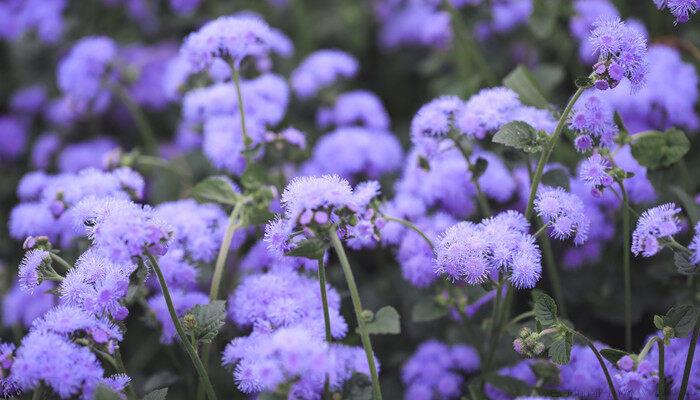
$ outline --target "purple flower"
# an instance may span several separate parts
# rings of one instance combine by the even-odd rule
[[[45,281],[36,287],[33,294],[27,294],[19,283],[15,283],[8,291],[5,295],[2,301],[2,325],[8,328],[16,325],[29,328],[34,320],[42,315],[54,306],[55,302],[55,296],[50,292],[54,287],[52,282]]]
[[[66,145],[58,156],[57,161],[58,168],[62,172],[78,172],[89,167],[100,169],[104,167],[103,158],[110,152],[119,146],[112,138],[102,137],[96,138],[87,140]]]
[[[31,115],[39,113],[46,102],[47,98],[47,90],[43,85],[39,84],[24,87],[17,90],[12,96],[10,102],[10,108],[12,112],[20,114]]]
[[[612,3],[608,0],[575,0],[574,7],[576,13],[570,20],[569,26],[572,34],[580,43],[579,52],[580,59],[590,65],[594,63],[597,59],[594,55],[594,51],[591,44],[586,40],[596,20],[604,15],[615,17],[619,15],[618,11]]]
[[[659,243],[659,239],[672,237],[676,233],[680,232],[681,228],[677,215],[682,210],[673,203],[668,203],[644,211],[637,222],[637,226],[632,235],[631,251],[636,255],[642,254],[645,257],[650,257],[658,253],[661,249],[661,243]]]
[[[204,140],[202,145],[204,153],[215,167],[224,169],[236,175],[240,175],[244,172],[246,165],[246,160],[243,154],[245,147],[241,125],[240,116],[237,115],[233,116],[220,116],[209,118],[204,127]],[[261,140],[264,133],[264,128],[256,119],[246,119],[246,125],[248,136],[256,143]]]
[[[361,126],[369,129],[382,130],[388,130],[390,123],[389,116],[380,98],[374,93],[364,90],[356,90],[341,94],[336,99],[335,103],[332,108],[327,109],[323,108],[318,110],[317,117],[317,123],[320,127],[325,128],[332,125],[339,127]]]
[[[631,25],[627,25],[617,16],[603,15],[593,25],[589,40],[598,58],[598,62],[593,68],[595,72],[596,88],[604,90],[617,85],[623,77],[627,77],[631,83],[633,90],[637,90],[644,84],[648,65],[646,58],[647,46],[647,41],[643,32]]]
[[[380,33],[380,43],[382,47],[390,49],[406,45],[419,45],[429,47],[446,48],[452,41],[453,35],[450,16],[446,11],[440,11],[433,5],[423,2],[409,2],[406,6],[399,2],[393,2],[396,3],[384,12],[383,24]]]
[[[588,92],[585,97],[579,100],[576,104],[569,118],[569,128],[575,131],[577,135],[575,142],[576,149],[580,152],[585,152],[591,150],[593,146],[607,147],[611,147],[618,133],[618,129],[613,118],[613,110],[609,104],[597,96]]]
[[[61,141],[58,135],[53,132],[45,132],[38,137],[34,142],[30,156],[32,167],[44,170],[53,164],[52,159],[58,151],[61,145]]]
[[[561,389],[569,391],[573,394],[579,396],[586,398],[600,398],[609,394],[609,390],[605,376],[595,355],[588,347],[580,345],[574,345],[571,351],[571,359],[569,364],[562,366],[560,370],[560,385]],[[613,370],[613,366],[609,361],[605,360],[605,364],[609,371]],[[596,348],[600,349],[608,347],[596,342]]]
[[[54,308],[41,317],[34,321],[32,329],[36,331],[49,332],[61,335],[69,339],[73,335],[87,335],[94,343],[105,345],[109,343],[113,344],[121,341],[123,337],[120,329],[106,318],[102,317],[98,317],[91,313],[74,306],[63,305]]]
[[[35,249],[27,252],[24,256],[19,266],[18,277],[21,288],[27,293],[32,294],[43,280],[42,273],[42,269],[50,264],[49,252],[39,249]]]
[[[27,134],[27,129],[25,125],[20,119],[10,116],[0,116],[0,141],[4,144],[0,148],[0,161],[13,161],[20,157],[24,151],[28,141]]]
[[[584,160],[580,164],[578,170],[579,179],[586,183],[594,196],[601,196],[604,189],[612,185],[614,181],[610,174],[611,166],[610,162],[600,154],[596,153]]]
[[[269,26],[260,18],[248,15],[237,15],[235,16],[223,16],[207,23],[197,31],[190,34],[185,40],[180,51],[182,56],[188,60],[194,70],[199,71],[208,67],[218,58],[233,63],[236,69],[245,57],[250,56],[257,58],[266,57],[270,50],[273,38]]]
[[[331,49],[325,49],[316,51],[305,58],[292,73],[290,79],[292,87],[295,93],[299,98],[304,99],[314,96],[321,90],[327,88],[342,78],[351,78],[355,76],[359,67],[357,60],[351,55],[343,51]]]
[[[573,237],[575,245],[580,245],[586,242],[590,226],[590,221],[586,215],[584,205],[580,198],[574,194],[569,193],[560,187],[552,188],[554,187],[543,186],[538,191],[535,201],[535,210],[545,223],[551,227],[550,232],[550,236],[562,240]]]
[[[700,3],[696,0],[653,0],[658,9],[667,8],[675,18],[675,22],[676,24],[688,22],[691,14],[695,14],[700,7]]]

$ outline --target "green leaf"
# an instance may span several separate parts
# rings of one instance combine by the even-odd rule
[[[653,131],[643,132],[638,134],[633,137],[632,148],[632,153],[635,159],[642,165],[651,169],[656,169],[670,166],[683,158],[690,148],[690,143],[684,132],[674,128],[665,132]]]
[[[692,275],[697,274],[700,270],[696,265],[691,262],[687,254],[679,251],[674,251],[674,264],[676,267],[678,272],[685,275]]]
[[[544,327],[548,327],[554,325],[557,321],[557,306],[554,300],[550,296],[539,290],[533,290],[532,295],[534,306],[533,308],[535,320]]]
[[[586,89],[591,87],[595,84],[594,83],[593,79],[589,77],[577,77],[575,80],[575,84],[577,88]]]
[[[561,365],[567,364],[570,360],[571,349],[573,344],[573,339],[569,333],[564,335],[560,335],[556,337],[549,347],[548,355],[554,363]]]
[[[502,144],[522,150],[528,153],[535,153],[542,150],[542,148],[539,142],[537,132],[535,128],[524,122],[520,121],[512,121],[502,126],[494,136],[492,140],[493,142]]]
[[[600,350],[600,354],[606,359],[612,363],[615,364],[623,357],[627,355],[629,355],[630,354],[626,352],[621,350],[609,348],[605,348],[605,349]]]
[[[95,389],[94,396],[94,400],[120,400],[122,399],[120,395],[104,385],[100,385]]]
[[[373,396],[371,381],[369,379],[366,375],[358,373],[354,373],[350,379],[345,383],[343,393],[342,399],[353,400],[371,400]]]
[[[241,218],[243,226],[257,225],[266,223],[274,217],[274,215],[270,210],[270,203],[274,196],[272,190],[266,186],[262,186],[247,193],[251,200],[246,202],[242,212]]]
[[[674,332],[674,337],[678,338],[682,338],[686,337],[695,324],[698,317],[698,311],[693,305],[679,305],[671,308],[663,318],[663,326],[672,328]]]
[[[311,259],[318,259],[324,256],[324,254],[328,247],[328,244],[324,241],[320,239],[315,238],[305,240],[297,245],[294,249],[286,253],[287,256],[292,256],[303,257]]]
[[[202,305],[197,305],[188,313],[194,316],[195,325],[186,330],[198,340],[204,343],[209,343],[215,338],[224,322],[226,315],[225,301],[221,300],[217,300],[208,304]]]
[[[468,388],[469,393],[470,397],[470,400],[488,400],[488,398],[484,392],[482,388],[482,383],[477,377],[469,383]]]
[[[241,186],[247,191],[254,190],[265,184],[268,175],[268,171],[263,167],[259,164],[249,164],[244,172],[240,178]]]
[[[476,161],[472,166],[472,168],[470,168],[470,172],[472,173],[473,177],[473,179],[477,179],[481,177],[484,173],[486,170],[488,166],[488,160],[482,157],[477,157]]]
[[[500,390],[514,397],[530,395],[531,391],[530,386],[525,382],[521,380],[507,376],[503,376],[494,374],[492,375],[488,375],[485,379],[486,382]]]
[[[228,205],[234,205],[240,201],[240,194],[235,192],[228,178],[224,176],[210,176],[194,186],[192,190],[192,197],[198,201],[203,203],[207,202],[211,202]]]
[[[695,202],[693,198],[689,195],[681,188],[677,186],[671,186],[670,189],[673,194],[678,198],[686,212],[692,223],[694,226],[700,219],[700,208]]]
[[[433,321],[446,316],[448,312],[447,308],[443,307],[436,303],[434,297],[424,297],[417,302],[412,309],[411,317],[412,321],[416,323]]]
[[[660,315],[655,315],[653,319],[653,321],[654,325],[657,329],[662,330],[664,326],[663,323],[663,317],[659,316]]]
[[[374,319],[370,322],[365,324],[365,328],[368,333],[373,335],[382,334],[399,334],[401,330],[400,327],[400,317],[398,312],[391,306],[384,306],[374,314]]]
[[[549,104],[543,95],[537,83],[530,72],[525,66],[520,65],[503,79],[503,84],[517,93],[521,102],[525,104],[539,108],[546,108]]]
[[[551,362],[545,361],[534,361],[528,365],[538,380],[541,379],[545,385],[550,386],[557,386],[560,380],[559,367]]]
[[[555,187],[561,187],[569,191],[570,189],[570,179],[569,175],[566,170],[557,167],[550,170],[545,173],[542,178],[541,182],[545,185]]]
[[[166,400],[168,391],[168,388],[161,388],[163,389],[156,390],[149,393],[144,396],[143,400]]]

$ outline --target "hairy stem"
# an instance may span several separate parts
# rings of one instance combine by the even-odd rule
[[[217,400],[215,392],[205,368],[197,353],[197,351],[189,340],[182,326],[175,310],[171,296],[165,279],[157,261],[151,254],[147,254],[148,259],[158,279],[170,316],[180,340],[180,342],[188,354],[198,374],[200,379],[203,383],[209,400]]]
[[[400,224],[412,230],[422,237],[423,240],[434,250],[434,244],[430,238],[419,228],[416,225],[409,221],[401,218],[390,216],[384,214],[383,217],[385,220],[395,222]]]
[[[496,295],[494,299],[492,313],[491,330],[488,351],[485,366],[485,371],[489,371],[492,365],[495,352],[499,340],[500,332],[500,326],[499,322],[500,318],[502,300],[503,280],[501,274],[499,274],[499,279],[497,284]]]
[[[525,214],[526,219],[529,219],[532,213],[535,198],[543,173],[544,168],[550,158],[553,151],[556,146],[563,131],[568,116],[577,100],[583,93],[584,89],[579,88],[570,99],[559,120],[554,132],[548,141],[545,148],[542,152],[536,169],[532,179],[529,197]]]
[[[323,257],[318,259],[318,273],[320,289],[324,320],[325,336],[327,343],[330,344],[332,339],[329,310],[327,295],[326,277],[325,268]],[[323,392],[323,399],[330,400],[330,384],[328,375],[326,375]]]
[[[244,145],[246,149],[252,144],[252,140],[248,134],[245,119],[245,115],[243,99],[242,91],[240,83],[240,74],[238,69],[232,64],[232,78],[236,89],[238,106],[241,123],[241,130],[243,137]],[[246,155],[246,159],[248,158]]]
[[[114,360],[117,370],[124,375],[128,375],[122,359],[120,349],[117,349],[114,353]],[[136,392],[133,387],[132,381],[130,380],[126,388],[126,394],[128,400],[137,400],[138,398]]]
[[[233,237],[236,231],[240,226],[240,221],[239,217],[245,201],[241,201],[235,205],[229,217],[228,225],[223,238],[216,260],[209,294],[210,301],[213,301],[217,299],[226,261],[230,248]]]
[[[381,400],[382,396],[373,351],[369,334],[366,329],[364,320],[362,314],[363,310],[359,294],[352,271],[343,246],[338,237],[336,228],[333,226],[329,231],[330,241],[337,255],[341,265],[349,288],[354,310],[363,347],[365,351],[369,367],[373,389],[373,400]]]
[[[573,331],[594,353],[604,373],[611,394],[614,400],[618,400],[619,398],[616,390],[613,383],[612,379],[606,366],[603,358],[599,352],[596,348],[593,342],[587,337],[581,333],[577,331]]]
[[[683,374],[681,386],[678,397],[678,400],[684,400],[687,389],[690,373],[692,369],[693,365],[694,355],[700,331],[700,322],[696,321],[691,340],[688,350]]]
[[[70,271],[73,267],[73,266],[57,254],[53,253],[54,252],[49,252],[51,259],[59,264],[65,271],[66,272]]]
[[[619,184],[622,194],[624,203],[622,216],[623,234],[623,269],[624,291],[624,308],[625,330],[625,350],[630,353],[632,344],[631,311],[631,282],[630,259],[630,244],[631,236],[629,202],[628,195],[623,183],[621,181]]]
[[[664,345],[663,340],[657,340],[658,350],[658,375],[659,379],[658,386],[658,394],[659,400],[667,400],[666,391],[665,366],[665,349]]]

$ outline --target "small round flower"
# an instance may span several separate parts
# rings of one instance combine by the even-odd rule
[[[41,282],[43,278],[42,278],[40,269],[47,263],[49,262],[49,254],[47,251],[39,249],[35,249],[27,252],[20,263],[18,274],[19,283],[23,290],[28,293],[32,293]]]
[[[3,144],[0,148],[0,161],[13,161],[20,157],[25,150],[28,141],[27,128],[21,120],[15,117],[9,116],[0,116],[0,140]]]
[[[578,168],[579,177],[590,189],[592,194],[597,197],[601,196],[604,189],[612,185],[614,181],[612,177],[609,173],[611,168],[611,163],[597,152],[587,159],[582,161]]]
[[[575,142],[576,149],[580,152],[585,152],[591,150],[593,146],[608,147],[612,146],[618,133],[618,128],[614,121],[612,108],[608,102],[604,101],[598,96],[592,94],[588,94],[576,103],[569,119],[569,128],[576,132],[577,136]]]
[[[650,257],[658,253],[661,249],[661,244],[658,239],[671,237],[682,229],[677,214],[682,211],[673,203],[668,203],[644,211],[637,222],[637,226],[632,235],[631,251],[636,255],[642,254],[645,257]]]
[[[589,40],[598,58],[598,62],[593,68],[595,75],[595,87],[602,90],[617,86],[623,77],[628,78],[632,85],[633,90],[639,89],[644,83],[648,66],[646,58],[647,46],[647,41],[644,33],[634,26],[624,23],[618,16],[604,15],[593,24],[593,29],[590,34]]]
[[[237,15],[235,16],[223,16],[207,23],[197,31],[190,34],[185,40],[180,50],[183,57],[188,60],[195,71],[200,71],[208,67],[217,59],[233,62],[236,69],[246,56],[258,57],[265,57],[270,51],[273,38],[269,26],[262,19],[248,15]]]
[[[343,51],[331,49],[324,49],[315,51],[302,61],[296,69],[292,72],[290,80],[292,88],[297,96],[302,99],[308,98],[316,94],[321,90],[332,85],[341,78],[350,78],[355,76],[359,67],[358,61],[351,55]]]
[[[658,9],[667,8],[675,18],[675,24],[686,23],[689,21],[691,14],[695,14],[700,8],[700,3],[696,0],[653,0]]]
[[[320,109],[317,115],[317,124],[321,127],[325,128],[332,125],[339,127],[361,126],[370,129],[381,130],[385,130],[389,129],[390,121],[389,116],[380,98],[375,94],[369,91],[363,90],[356,90],[341,94],[336,98],[335,103],[330,109]]]
[[[584,204],[577,195],[566,192],[563,188],[558,187],[554,188],[553,187],[543,186],[538,191],[535,201],[535,210],[545,223],[551,225],[550,234],[552,237],[562,240],[573,237],[575,245],[580,245],[587,241],[590,225],[590,221],[585,212]]]

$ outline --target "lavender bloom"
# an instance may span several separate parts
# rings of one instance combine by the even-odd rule
[[[297,96],[302,99],[306,99],[316,95],[319,91],[332,85],[342,78],[348,79],[354,77],[357,73],[359,65],[356,59],[351,55],[340,50],[328,49],[315,51],[302,61],[296,69],[292,72],[290,80],[292,88]]]
[[[175,327],[170,316],[165,300],[162,294],[158,294],[148,299],[148,304],[161,326],[161,332],[160,341],[164,344],[171,344],[180,339],[176,332]],[[177,316],[181,318],[196,305],[202,305],[210,303],[207,295],[203,293],[195,291],[190,292],[176,289],[170,291],[173,303]]]
[[[563,189],[559,187],[554,188],[546,186],[542,186],[538,191],[535,201],[535,210],[545,223],[551,226],[550,232],[550,236],[560,240],[562,240],[572,237],[576,245],[580,245],[586,242],[590,226],[590,221],[585,213],[584,205],[578,196],[567,192]]]
[[[57,42],[61,37],[63,33],[64,23],[62,16],[63,12],[67,6],[67,0],[27,0],[23,1],[15,1],[5,2],[0,5],[0,18],[4,21],[9,21],[0,30],[0,38],[15,41],[19,39],[30,31],[35,31],[37,36],[42,43],[52,44]]]
[[[600,398],[609,394],[609,389],[603,372],[595,355],[588,347],[580,345],[574,345],[571,351],[571,359],[569,363],[561,367],[560,374],[561,389],[569,391],[574,395],[586,398]],[[613,370],[613,365],[606,360],[604,360],[608,370]],[[596,342],[596,347],[600,349],[608,347]]]
[[[91,313],[76,307],[63,305],[55,308],[49,311],[44,315],[35,321],[32,328],[34,331],[49,332],[61,335],[69,339],[73,335],[87,335],[94,343],[105,345],[109,348],[113,348],[114,344],[121,341],[123,337],[120,329],[106,318],[102,317],[98,317]]]
[[[34,294],[27,294],[19,283],[15,283],[4,296],[2,300],[2,325],[8,328],[17,325],[29,328],[36,317],[37,318],[41,316],[54,306],[55,300],[55,296],[49,292],[53,287],[52,282],[44,281],[34,289]]]
[[[576,148],[579,152],[584,152],[589,151],[594,147],[611,147],[618,133],[618,129],[613,117],[613,111],[609,104],[603,101],[597,96],[588,92],[583,98],[579,99],[575,105],[569,118],[569,128],[576,132],[577,136],[574,143]]]
[[[31,150],[30,158],[32,167],[40,169],[47,169],[52,164],[52,159],[58,151],[61,145],[61,141],[58,135],[53,132],[45,132],[36,139]]]
[[[135,76],[129,82],[128,89],[135,101],[144,107],[153,110],[162,110],[166,105],[168,101],[168,97],[164,91],[161,81],[167,67],[167,62],[174,57],[177,52],[177,48],[173,43],[165,43],[153,46],[131,45],[120,49],[120,61],[124,63],[129,72]]]
[[[663,8],[667,8],[675,18],[675,22],[676,24],[688,22],[691,14],[695,14],[700,7],[700,3],[696,0],[653,0],[656,7],[660,10]]]
[[[657,196],[654,188],[647,176],[647,168],[640,165],[632,155],[630,146],[626,145],[618,151],[614,158],[615,164],[626,171],[634,173],[632,177],[624,180],[625,187],[628,193],[631,202],[637,204],[648,203],[654,201]]]
[[[598,153],[596,153],[587,159],[582,161],[579,166],[578,171],[579,178],[590,188],[591,192],[594,196],[601,196],[604,189],[611,186],[614,181],[610,174],[611,165],[609,161]]]
[[[323,108],[318,110],[317,117],[317,124],[323,128],[334,125],[338,127],[361,126],[369,129],[388,130],[390,123],[388,114],[380,98],[374,93],[364,90],[356,90],[341,94],[337,98],[333,107],[328,109]]]
[[[384,175],[395,171],[399,169],[403,158],[401,145],[394,135],[388,131],[362,128],[358,127],[343,127],[331,132],[320,138],[314,147],[312,159],[303,167],[302,172],[308,175],[316,173],[333,173],[350,180],[355,180],[360,177],[367,177],[371,179],[379,179]]]
[[[454,399],[459,398],[463,381],[462,373],[472,373],[480,369],[480,359],[475,349],[466,345],[455,345],[451,347],[435,340],[428,340],[420,345],[416,351],[404,365],[402,369],[402,381],[407,386],[405,400]]]
[[[190,34],[185,40],[180,51],[182,56],[188,60],[195,71],[199,71],[210,66],[216,58],[233,63],[236,69],[245,57],[250,56],[257,58],[266,57],[270,50],[272,38],[270,28],[262,19],[248,15],[238,15],[236,16],[223,16],[207,23],[197,31]]]
[[[104,157],[118,146],[113,139],[105,137],[99,137],[93,139],[66,145],[57,158],[57,163],[58,169],[62,172],[76,172],[89,168],[103,169],[104,165]]]
[[[636,255],[642,254],[645,257],[652,257],[660,251],[662,246],[658,239],[669,238],[681,230],[680,222],[676,215],[682,211],[673,203],[668,203],[644,211],[637,222],[637,226],[632,235],[631,251]]]
[[[246,164],[246,159],[242,153],[245,148],[239,115],[233,116],[219,116],[208,119],[204,127],[203,152],[215,167],[224,169],[236,175],[240,175],[245,170]],[[248,136],[256,143],[261,140],[264,133],[264,128],[261,123],[254,119],[246,119],[246,125]]]
[[[596,20],[603,16],[616,17],[620,15],[614,5],[608,0],[576,0],[574,3],[575,14],[570,20],[569,26],[572,34],[579,42],[579,58],[586,63],[590,65],[598,61],[592,44],[586,39],[593,28]]]
[[[690,342],[690,337],[683,338],[671,339],[670,345],[665,347],[665,375],[669,383],[667,387],[670,397],[678,397],[682,380],[687,355]],[[690,372],[689,381],[686,394],[686,398],[694,398],[700,396],[700,387],[696,384],[700,378],[700,369],[695,368],[700,362],[700,354],[696,350],[691,364],[693,367]],[[649,365],[653,366],[658,365],[658,350],[653,347],[648,356]]]
[[[281,271],[287,271],[300,269],[308,271],[314,271],[318,269],[317,260],[313,260],[302,257],[286,256],[279,256],[279,254],[274,254],[268,250],[268,243],[264,240],[258,240],[252,247],[241,261],[240,267],[243,271],[250,272],[261,272],[270,271],[274,272]]]
[[[157,218],[151,208],[138,205],[128,200],[116,198],[96,198],[92,197],[82,201],[75,206],[73,220],[76,227],[82,226],[84,232],[92,242],[96,249],[116,262],[127,262],[133,257],[138,257],[146,254],[161,255],[166,254],[171,236],[171,229]]]
[[[411,124],[411,138],[414,144],[422,148],[426,155],[431,156],[437,149],[437,141],[446,137],[452,128],[456,112],[462,107],[463,103],[457,96],[441,96],[425,104],[421,107],[413,118]]]
[[[34,249],[27,252],[20,263],[18,274],[18,278],[20,286],[26,293],[32,294],[42,281],[43,280],[41,270],[50,263],[49,254],[46,250]]]
[[[696,70],[692,64],[683,61],[679,50],[662,44],[650,45],[647,57],[649,65],[647,76],[647,84],[636,92],[633,96],[629,96],[630,84],[624,80],[617,88],[606,92],[604,98],[621,116],[628,130],[633,133],[649,130],[665,130],[674,126],[683,127],[693,131],[700,127],[700,121],[695,110],[695,105],[698,100],[698,78]],[[675,79],[668,79],[671,75]]]
[[[58,65],[57,79],[59,88],[77,107],[98,110],[103,110],[106,106],[110,99],[110,93],[105,87],[105,82],[113,78],[112,64],[117,56],[117,46],[111,38],[100,36],[86,37],[77,42],[66,57]]]
[[[170,8],[176,13],[181,15],[185,15],[190,14],[196,11],[200,5],[201,0],[170,0]]]
[[[435,6],[421,2],[410,2],[406,6],[396,5],[386,10],[380,35],[380,43],[384,48],[391,49],[406,45],[418,45],[430,47],[445,48],[452,42],[453,33],[451,27],[450,15],[444,11],[437,10]]]
[[[526,232],[529,225],[518,212],[504,212],[495,217],[483,220],[479,225],[468,222],[461,222],[447,229],[435,244],[436,259],[435,264],[435,273],[448,275],[452,280],[462,280],[472,285],[481,283],[499,271],[508,272],[511,283],[518,288],[533,288],[541,274],[541,254],[534,238]]]
[[[617,17],[604,16],[595,21],[589,40],[598,58],[598,62],[593,68],[595,75],[595,85],[597,89],[604,90],[617,86],[624,77],[628,78],[633,90],[638,90],[645,82],[648,64],[646,58],[646,36],[636,28],[626,24]]]
[[[10,100],[10,108],[12,112],[27,115],[33,115],[39,113],[46,102],[47,98],[46,88],[40,84],[35,84],[35,85],[24,87],[16,91],[12,96]]]
[[[323,320],[323,310],[317,281],[291,271],[281,270],[247,277],[239,286],[229,299],[228,313],[230,318],[241,327],[253,326],[255,332],[268,333],[280,328],[295,325],[301,325],[317,333],[318,338],[322,336],[324,331]],[[330,285],[327,289],[332,335],[335,339],[343,339],[349,327],[340,313],[340,296]]]
[[[508,33],[519,26],[526,23],[532,13],[534,6],[532,0],[495,0],[491,6],[491,21],[481,23],[475,28],[481,38],[485,38],[489,36],[493,33],[500,34]]]
[[[510,377],[517,379],[526,383],[529,385],[536,385],[537,379],[530,366],[535,361],[528,359],[519,362],[512,366],[503,368],[498,371],[498,375]],[[494,400],[509,400],[513,398],[512,396],[489,384],[485,384],[485,392],[489,399]]]
[[[24,151],[27,143],[27,130],[22,121],[17,118],[10,116],[0,116],[0,141],[4,144],[0,149],[0,161],[13,161],[19,158]]]

